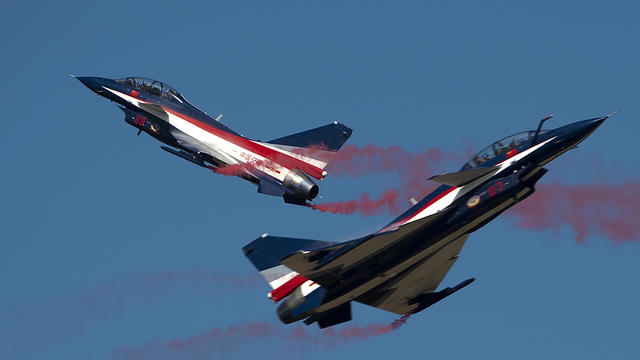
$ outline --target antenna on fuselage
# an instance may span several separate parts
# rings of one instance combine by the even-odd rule
[[[223,114],[221,113],[214,119],[219,122],[222,118],[223,116]]]
[[[549,114],[551,115],[548,115],[541,120],[536,131],[532,141],[532,145],[535,145],[539,134],[543,125],[544,122],[550,119],[555,115],[553,114]]]

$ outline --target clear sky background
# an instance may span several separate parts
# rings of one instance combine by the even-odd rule
[[[107,359],[127,357],[117,349],[127,348],[148,359],[268,358],[351,359],[356,357],[485,358],[636,358],[640,300],[638,239],[622,244],[592,233],[579,245],[570,226],[544,231],[522,230],[512,218],[502,217],[472,235],[443,285],[452,285],[474,275],[478,281],[411,319],[397,331],[369,339],[327,343],[319,332],[310,332],[317,341],[291,337],[290,328],[280,324],[264,284],[239,249],[261,233],[328,240],[345,240],[375,231],[393,218],[388,213],[367,217],[325,214],[282,203],[281,199],[258,195],[254,186],[235,178],[218,176],[159,150],[160,144],[125,123],[121,111],[68,76],[148,76],[177,87],[194,104],[210,114],[224,113],[223,122],[245,135],[267,140],[339,120],[355,129],[349,144],[395,146],[418,153],[434,147],[461,154],[470,143],[477,149],[507,135],[534,127],[546,113],[557,114],[548,124],[556,126],[624,109],[578,148],[549,166],[551,171],[541,183],[581,184],[622,183],[640,178],[638,155],[640,75],[640,8],[632,2],[485,1],[205,2],[199,5],[170,2],[113,1],[89,3],[4,1],[0,7],[2,85],[0,95],[3,103],[0,184],[0,359]],[[322,201],[350,200],[366,190],[373,196],[403,181],[392,173],[353,178],[329,175],[321,184]],[[270,324],[268,333],[195,337],[188,349],[169,351],[162,343],[254,322]],[[352,325],[389,324],[397,315],[355,304]],[[457,171],[462,163],[450,163],[442,170]]]

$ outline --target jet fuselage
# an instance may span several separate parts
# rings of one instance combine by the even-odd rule
[[[570,149],[575,147],[597,128],[608,117],[601,117],[573,123],[553,130],[537,132],[530,131],[517,134],[499,141],[478,153],[460,172],[436,176],[430,178],[443,184],[379,231],[365,237],[347,242],[327,245],[323,247],[304,248],[283,258],[280,266],[271,268],[250,258],[266,278],[273,279],[274,269],[301,284],[302,292],[288,289],[290,294],[278,308],[278,314],[283,322],[288,323],[303,319],[308,323],[318,321],[321,327],[350,320],[350,301],[357,301],[400,314],[419,311],[471,282],[471,278],[452,290],[434,291],[455,261],[468,235],[482,227],[509,208],[532,194],[536,182],[548,171],[542,166]],[[267,239],[258,239],[245,247],[245,254],[251,254],[254,242],[262,250]],[[277,280],[271,283],[286,288],[287,282],[281,284]]]
[[[348,280],[329,290],[325,298],[326,303],[316,311],[322,311],[342,302],[355,299],[431,256],[464,235],[474,232],[506,210],[534,193],[534,185],[547,171],[542,166],[566,151],[576,146],[603,122],[605,118],[597,118],[576,123],[541,134],[536,144],[521,144],[523,151],[506,159],[506,151],[503,156],[498,156],[483,165],[496,167],[497,171],[479,178],[468,184],[457,186],[442,185],[384,228],[379,233],[386,232],[420,219],[446,211],[443,216],[406,237],[392,243],[385,244],[368,259],[344,272],[344,278]]]
[[[158,81],[145,78],[127,78],[115,80],[97,77],[77,77],[82,83],[97,94],[117,103],[125,114],[126,122],[169,146],[162,149],[200,166],[207,167],[215,171],[227,167],[225,174],[237,175],[258,185],[258,192],[283,197],[286,202],[303,205],[317,196],[319,188],[308,176],[321,180],[328,174],[324,169],[329,161],[351,134],[351,129],[337,122],[321,127],[267,142],[248,139],[220,122],[221,115],[215,119],[191,104],[175,89]]]

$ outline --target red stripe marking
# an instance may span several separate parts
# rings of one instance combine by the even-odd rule
[[[323,170],[299,159],[264,146],[250,140],[221,130],[198,120],[182,114],[174,112],[168,109],[163,107],[164,110],[204,130],[228,141],[247,150],[257,154],[286,167],[290,169],[298,168],[317,179],[321,180]]]
[[[451,192],[458,187],[451,187],[427,203],[416,211],[410,215],[384,228],[377,233],[380,233],[389,230],[401,225],[409,219],[415,216]]]
[[[301,285],[309,280],[301,275],[296,275],[296,276],[282,285],[277,288],[273,290],[269,293],[269,297],[273,300],[274,303],[277,302],[288,295]]]

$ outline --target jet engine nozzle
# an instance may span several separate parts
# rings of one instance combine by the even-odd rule
[[[318,196],[319,188],[303,171],[296,169],[289,171],[285,178],[283,182],[283,186],[287,189],[294,193],[296,196],[304,199],[311,200]]]
[[[321,287],[304,296],[300,286],[289,295],[285,299],[277,309],[277,315],[283,323],[288,324],[300,320],[309,316],[308,312],[321,305],[327,291]]]

